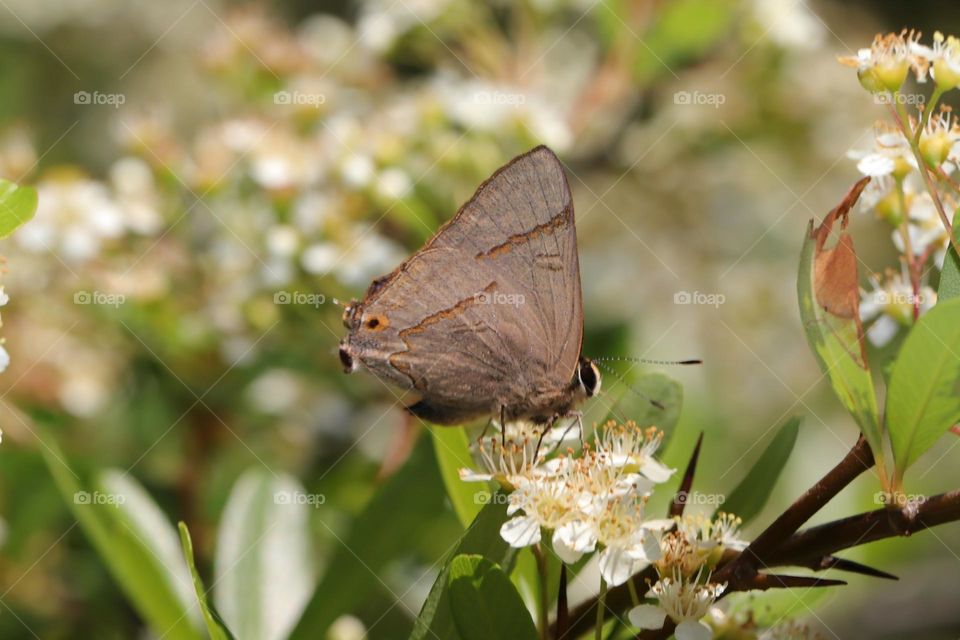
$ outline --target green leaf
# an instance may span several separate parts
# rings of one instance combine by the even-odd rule
[[[192,593],[187,600],[183,597],[189,592],[189,574],[178,552],[175,559],[170,557],[168,540],[173,528],[143,489],[133,479],[115,471],[104,475],[110,491],[94,483],[85,484],[68,465],[62,453],[54,442],[42,437],[41,452],[58,488],[80,524],[84,532],[131,603],[157,636],[173,640],[198,640],[203,637],[196,624],[200,620],[190,615],[191,609],[195,613]],[[183,576],[187,576],[188,585],[182,584]]]
[[[240,638],[281,638],[286,636],[297,622],[309,598],[315,583],[309,525],[309,505],[322,503],[322,497],[317,494],[307,494],[297,480],[287,475],[277,476],[259,468],[248,471],[238,479],[231,492],[220,523],[214,561],[215,587],[214,599],[218,609],[231,628]]]
[[[683,389],[679,382],[661,373],[644,373],[628,385],[616,379],[614,375],[608,373],[604,378],[604,385],[612,390],[608,393],[613,399],[613,410],[609,409],[610,404],[606,402],[594,402],[585,410],[584,421],[585,426],[596,423],[600,424],[619,415],[625,416],[643,427],[654,425],[666,433],[668,438],[679,420],[683,402]]]
[[[846,216],[866,182],[866,178],[859,182],[817,228],[810,222],[801,254],[797,285],[801,319],[812,351],[821,369],[829,379],[834,393],[856,421],[878,460],[878,466],[882,466],[883,438],[874,383],[865,352],[862,327],[859,320],[859,295],[857,285],[857,265],[852,239],[845,231],[834,232],[834,224],[839,218],[845,226]],[[828,249],[824,246],[831,235],[839,237],[833,247]]]
[[[504,493],[497,493],[490,503],[483,507],[479,514],[462,536],[433,585],[416,621],[410,640],[457,640],[461,638],[456,629],[449,604],[448,579],[452,558],[464,554],[477,554],[504,567],[509,567],[516,556],[516,550],[510,547],[500,536],[500,528],[507,519]]]
[[[233,635],[214,607],[208,596],[208,592],[200,576],[195,564],[192,542],[188,529],[185,523],[181,521],[178,525],[183,553],[192,577],[197,600],[206,625],[209,636],[213,640],[234,640]]]
[[[757,461],[737,487],[729,495],[721,507],[723,511],[737,515],[746,523],[757,515],[764,507],[772,492],[778,477],[790,456],[797,438],[801,417],[793,416],[783,425]]]
[[[458,473],[461,468],[471,468],[474,464],[469,448],[468,437],[464,429],[430,425],[429,429],[433,442],[435,455],[448,496],[461,523],[465,528],[474,520],[484,503],[484,496],[490,495],[486,485],[479,483],[468,483],[461,480]]]
[[[898,478],[902,477],[907,468],[941,436],[960,419],[960,322],[960,298],[955,298],[937,304],[919,320],[909,333],[897,357],[891,378],[887,396],[886,417]]]
[[[438,513],[444,510],[443,483],[428,439],[421,439],[404,466],[385,482],[355,520],[345,536],[335,536],[337,546],[322,578],[291,637],[295,640],[323,637],[326,630],[336,618],[363,602],[382,585],[378,576],[389,561],[410,548],[410,541],[422,538]]]
[[[663,74],[673,74],[675,68],[702,56],[723,39],[730,28],[734,14],[733,4],[724,0],[673,0],[661,6],[656,22],[643,37],[643,42],[637,47],[633,68],[635,79],[643,83]]]
[[[537,640],[537,630],[522,600],[508,577],[498,565],[479,555],[457,555],[451,563],[449,577],[450,605],[456,626],[463,640]]]
[[[943,301],[952,298],[960,297],[960,260],[951,243],[948,248],[943,267],[941,271],[938,289],[938,300]],[[953,217],[957,221],[953,226],[953,232],[955,237],[960,243],[960,216],[956,215]]]
[[[33,218],[37,207],[37,194],[34,188],[21,186],[0,178],[0,238],[5,238],[18,228]]]

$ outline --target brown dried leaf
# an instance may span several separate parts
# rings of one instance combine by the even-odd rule
[[[858,337],[863,351],[863,331],[859,316],[859,294],[857,260],[852,238],[846,231],[849,212],[871,178],[865,177],[856,183],[849,191],[844,198],[825,218],[812,234],[815,244],[813,284],[815,298],[818,305],[828,313],[839,318],[856,322]],[[826,249],[826,244],[831,235],[836,235],[838,239],[832,248]],[[840,223],[839,231],[835,234],[834,227],[838,219]],[[865,363],[865,357],[861,352],[861,360]]]

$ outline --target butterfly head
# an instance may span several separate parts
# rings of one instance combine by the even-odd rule
[[[353,301],[346,303],[336,300],[334,302],[343,307],[342,322],[345,327],[353,334],[358,322],[357,314],[359,307],[358,301]],[[348,336],[341,341],[339,347],[339,358],[346,373],[351,373],[357,369],[357,361],[352,352]]]
[[[586,397],[592,397],[600,392],[601,384],[601,374],[596,364],[591,360],[582,356],[578,363],[576,373],[576,379],[582,391]]]

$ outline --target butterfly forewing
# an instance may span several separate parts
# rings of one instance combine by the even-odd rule
[[[494,174],[424,248],[389,275],[374,282],[360,308],[360,322],[349,338],[362,361],[377,375],[416,389],[423,399],[420,405],[439,413],[444,422],[457,422],[496,411],[499,406],[520,404],[568,387],[577,365],[582,339],[582,306],[573,205],[562,164],[548,148],[540,147],[514,160]],[[368,327],[370,317],[378,319],[373,328]]]

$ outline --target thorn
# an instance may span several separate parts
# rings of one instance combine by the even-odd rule
[[[780,588],[841,586],[847,584],[845,581],[807,576],[777,575],[779,574],[763,574],[761,573],[754,576],[746,585],[747,589],[766,590]]]
[[[817,562],[815,562],[809,567],[815,570],[835,569],[874,577],[892,580],[899,580],[898,576],[854,561],[833,556],[825,556]]]
[[[672,517],[677,516],[682,516],[693,481],[704,434],[705,433],[701,431],[694,449],[685,471],[683,479],[679,488],[672,501],[668,511],[668,516]]]

